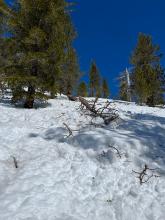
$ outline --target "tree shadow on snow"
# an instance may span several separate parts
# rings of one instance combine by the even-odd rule
[[[60,143],[64,143],[65,142],[75,147],[84,149],[85,150],[90,150],[90,149],[94,151],[101,152],[106,148],[108,153],[108,145],[112,145],[112,146],[116,144],[116,140],[120,140],[119,146],[119,150],[124,151],[124,147],[131,146],[131,148],[138,148],[138,144],[136,147],[136,143],[139,143],[142,147],[142,150],[138,152],[141,156],[157,162],[162,166],[165,166],[165,117],[159,117],[147,114],[134,114],[126,121],[121,121],[117,128],[113,129],[110,125],[103,128],[92,128],[88,125],[84,127],[78,132],[73,132],[73,136],[67,138],[68,130],[64,127],[51,128],[47,130],[43,134],[39,135],[47,141],[51,141],[54,140]],[[31,134],[31,137],[33,137],[37,134]],[[144,145],[144,151],[143,149]]]
[[[22,101],[21,101],[15,104],[12,103],[11,98],[5,97],[1,98],[0,99],[0,105],[5,107],[12,108],[22,108],[23,110],[24,106],[24,102]],[[42,108],[46,108],[52,105],[49,103],[50,102],[40,100],[36,100],[34,103],[34,109]]]
[[[6,97],[4,98],[0,98],[0,105],[3,106],[11,108],[12,108],[16,107],[11,103],[11,99]]]
[[[118,131],[119,133],[123,130],[129,131],[127,135],[128,139],[128,141],[133,139],[138,141],[143,145],[147,147],[148,148],[144,148],[143,155],[154,161],[161,162],[163,166],[164,164],[165,166],[165,118],[163,117],[154,116],[149,114],[134,114],[132,118],[125,122],[120,125],[119,124]]]

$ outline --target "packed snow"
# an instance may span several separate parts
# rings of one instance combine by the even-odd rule
[[[80,103],[68,101],[64,95],[53,100],[50,100],[47,106],[30,110],[16,108],[10,104],[8,99],[1,100],[0,107],[1,116],[0,123],[0,220],[165,220],[165,108],[151,108],[134,104],[122,102],[112,101],[112,107],[119,111],[119,119],[106,127],[100,119],[94,120],[95,125],[91,123],[91,117],[83,113],[79,107]],[[151,169],[156,169],[148,172],[150,172],[150,179],[141,185],[138,176],[137,172],[141,172],[144,168],[145,164]],[[73,136],[68,137],[68,131],[66,127],[63,123],[66,123],[73,131]],[[100,104],[106,103],[105,99],[99,99]],[[14,157],[19,167],[15,168]],[[151,176],[153,172],[155,176]]]

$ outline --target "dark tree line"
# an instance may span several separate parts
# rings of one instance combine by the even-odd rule
[[[78,95],[81,96],[85,96],[103,98],[107,98],[111,95],[110,94],[108,83],[105,78],[104,80],[101,75],[95,62],[92,62],[90,67],[89,76],[89,81],[88,85],[86,82],[80,82],[78,89]]]

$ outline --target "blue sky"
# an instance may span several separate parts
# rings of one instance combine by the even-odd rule
[[[93,58],[96,62],[102,75],[107,79],[111,89],[112,96],[116,96],[118,88],[117,82],[115,79],[121,71],[130,66],[129,59],[131,53],[137,42],[138,33],[141,32],[152,35],[154,43],[159,44],[161,48],[161,52],[165,53],[165,0],[75,0],[77,4],[74,8],[72,15],[73,21],[78,32],[78,36],[75,42],[75,46],[78,52],[81,69],[86,75],[89,71],[89,64]],[[165,58],[164,56],[161,63],[165,66]]]

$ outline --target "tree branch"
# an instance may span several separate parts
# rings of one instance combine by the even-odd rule
[[[147,182],[153,177],[158,178],[156,177],[161,177],[159,175],[155,175],[153,172],[153,171],[157,169],[150,169],[145,163],[144,169],[140,172],[139,172],[132,170],[133,173],[138,174],[137,178],[140,180],[140,185],[142,185],[142,184]],[[152,173],[150,176],[147,172],[148,171],[152,171]]]

